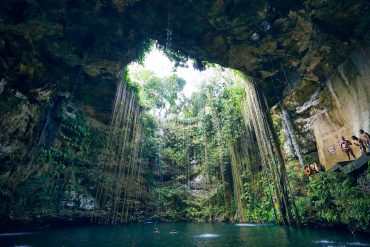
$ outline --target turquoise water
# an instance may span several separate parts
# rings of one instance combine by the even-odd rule
[[[158,224],[150,223],[144,223],[140,224],[135,224],[119,226],[90,226],[38,231],[39,232],[7,233],[0,234],[0,246],[76,246],[80,247],[111,246],[171,246],[175,247],[190,246],[208,246],[212,247],[225,246],[316,246],[320,247],[339,246],[370,246],[370,237],[364,236],[354,236],[346,232],[330,230],[317,229],[301,229],[301,230],[272,225],[236,224],[177,223],[162,223]],[[154,233],[155,226],[159,229],[160,233]],[[178,232],[175,234],[169,233],[174,229]]]

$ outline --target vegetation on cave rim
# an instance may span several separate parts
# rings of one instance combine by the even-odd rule
[[[215,66],[219,74],[202,85],[202,91],[193,94],[190,99],[184,98],[181,93],[185,82],[177,77],[159,78],[147,71],[141,71],[141,85],[132,81],[128,69],[124,70],[121,83],[127,84],[129,89],[139,97],[144,110],[141,114],[142,136],[142,155],[139,160],[145,167],[145,181],[143,185],[150,194],[141,198],[142,208],[146,208],[147,212],[137,210],[128,221],[136,221],[151,216],[159,220],[171,221],[188,220],[222,221],[227,220],[240,220],[241,212],[243,221],[263,223],[272,222],[279,223],[283,220],[274,210],[274,202],[271,198],[270,182],[257,157],[250,154],[259,150],[247,150],[252,145],[245,140],[246,131],[243,121],[242,104],[245,94],[244,81],[239,79],[242,75],[238,72]],[[98,178],[102,176],[98,161],[103,159],[102,155],[106,144],[104,136],[108,129],[88,118],[79,110],[73,110],[67,100],[61,100],[57,107],[58,136],[51,147],[43,146],[39,148],[37,158],[32,162],[42,168],[36,170],[29,170],[28,179],[20,181],[16,194],[8,193],[13,187],[7,181],[6,177],[2,176],[1,196],[3,201],[16,202],[7,205],[9,216],[16,219],[31,220],[38,217],[57,217],[66,218],[79,215],[81,206],[86,208],[96,193]],[[344,224],[356,230],[365,230],[369,228],[370,222],[368,211],[370,207],[369,197],[346,175],[327,172],[314,176],[308,184],[296,160],[292,159],[286,163],[291,199],[295,201],[299,219],[305,224]],[[204,178],[198,194],[193,189],[199,185],[193,184],[196,177]],[[92,198],[84,198],[86,205],[81,205],[81,199],[76,195],[91,194]],[[239,162],[240,171],[234,172],[235,162]],[[241,183],[241,187],[235,187],[235,183]],[[10,171],[14,168],[2,168]],[[277,120],[273,120],[275,128]],[[162,112],[160,118],[157,112]],[[19,100],[13,104],[20,104]],[[93,213],[100,214],[100,210]]]
[[[144,83],[140,84],[132,80],[128,70],[124,69],[119,78],[140,98],[140,103],[145,109],[141,117],[143,128],[143,156],[140,161],[151,171],[146,174],[146,182],[152,193],[152,202],[159,198],[157,205],[151,205],[155,216],[162,220],[240,220],[254,222],[281,222],[282,220],[274,210],[274,202],[271,198],[270,182],[264,173],[259,160],[244,147],[250,145],[243,140],[246,130],[243,124],[242,106],[245,90],[242,83],[233,81],[240,72],[231,71],[226,78],[216,77],[203,86],[202,92],[194,94],[191,99],[186,99],[180,94],[185,82],[174,75],[167,78],[159,78],[147,71],[142,72]],[[11,185],[3,186],[2,195],[5,201],[16,201],[20,204],[6,205],[12,214],[22,218],[30,211],[23,205],[40,205],[34,214],[40,214],[72,212],[68,199],[71,191],[77,192],[87,190],[89,194],[94,195],[96,188],[92,188],[99,170],[96,161],[103,159],[98,155],[104,148],[103,128],[91,125],[83,118],[81,110],[72,118],[67,109],[68,102],[63,102],[57,105],[58,113],[54,120],[58,123],[58,137],[50,148],[44,146],[37,150],[37,158],[34,163],[41,164],[43,168],[38,171],[31,170],[27,181],[21,182],[20,189],[15,196],[23,199],[8,198]],[[369,225],[369,218],[365,213],[369,207],[369,197],[357,189],[353,182],[341,175],[326,173],[313,178],[307,185],[294,160],[286,166],[293,166],[288,171],[288,180],[291,188],[290,192],[299,212],[299,218],[305,223],[342,223],[360,229],[367,229]],[[208,195],[195,197],[190,190],[192,180],[198,176],[204,176]],[[8,97],[9,102],[0,104],[5,113],[20,104],[22,100],[16,97]],[[178,65],[182,65],[188,57],[180,52],[166,52]],[[141,53],[137,55],[138,61],[142,61],[145,53],[150,47],[151,41],[141,42]],[[340,187],[352,192],[345,198],[351,198],[350,203],[342,197]],[[325,181],[335,181],[337,190],[328,187]],[[165,119],[156,117],[158,111],[165,115]],[[144,215],[137,214],[134,220],[143,219]],[[235,173],[235,167],[240,165],[242,169]],[[164,133],[158,136],[158,129]],[[84,179],[75,181],[81,175]],[[58,205],[65,205],[59,210]],[[224,70],[216,66],[219,71]],[[14,169],[5,167],[10,171]],[[5,177],[3,184],[7,181]]]
[[[155,175],[149,179],[149,186],[154,188],[152,197],[160,199],[154,209],[157,218],[164,220],[239,220],[241,209],[243,216],[243,221],[252,222],[281,222],[282,219],[275,214],[269,183],[257,158],[248,153],[246,146],[252,146],[244,141],[246,129],[243,125],[241,103],[246,92],[243,83],[234,79],[242,76],[238,72],[229,70],[227,80],[222,76],[216,77],[202,86],[201,92],[192,94],[192,98],[175,106],[167,94],[163,96],[154,92],[170,86],[163,78],[162,83],[153,75],[146,71],[142,72],[145,80],[142,97],[150,96],[151,104],[146,103],[148,112],[144,114],[146,125],[150,119],[149,129],[151,134],[145,136],[146,148],[151,147],[151,151],[147,157]],[[346,176],[329,172],[314,177],[308,185],[297,161],[293,159],[287,162],[287,181],[291,196],[291,203],[295,202],[298,212],[296,216],[305,224],[345,224],[357,230],[366,230],[369,225],[369,218],[366,213],[370,206],[369,197],[362,191]],[[206,195],[200,196],[191,192],[192,180],[199,176],[205,178]],[[151,108],[164,109],[167,103],[165,119],[156,116],[150,113]],[[347,204],[340,199],[342,190],[353,191],[345,195],[354,203]],[[241,170],[234,174],[232,170],[237,155],[240,160]],[[235,184],[239,178],[243,188],[236,188]],[[159,127],[163,133],[160,136],[155,132]],[[182,87],[174,87],[179,95]],[[337,185],[331,187],[325,181]],[[352,214],[346,214],[349,206]],[[220,129],[216,128],[218,120]],[[216,66],[220,71],[225,69]],[[173,98],[177,98],[176,94],[172,94]],[[146,128],[144,123],[144,133]]]
[[[271,184],[254,152],[258,153],[256,145],[251,145],[245,138],[247,129],[243,123],[243,103],[246,92],[243,77],[239,72],[214,66],[217,72],[215,77],[204,83],[200,92],[194,93],[190,99],[186,99],[181,92],[185,84],[184,80],[174,75],[167,78],[159,78],[149,71],[142,71],[138,78],[142,80],[140,84],[130,79],[130,73],[126,68],[121,75],[121,83],[126,84],[131,91],[140,98],[142,134],[142,155],[139,160],[145,168],[144,181],[142,185],[148,194],[140,199],[141,206],[127,221],[139,221],[151,216],[156,219],[165,221],[194,220],[216,221],[234,220],[263,223],[272,222],[277,223],[282,222],[281,214],[274,212],[276,201],[271,200]],[[54,119],[57,124],[57,136],[51,146],[41,145],[37,152],[37,158],[31,162],[36,166],[25,171],[15,170],[13,166],[1,168],[24,178],[13,185],[8,183],[5,170],[1,178],[1,200],[9,203],[3,206],[9,218],[25,221],[31,221],[38,217],[55,217],[66,218],[83,216],[81,208],[89,209],[96,191],[99,177],[109,177],[109,174],[100,174],[99,162],[105,149],[107,128],[86,116],[79,108],[72,105],[62,96],[55,106],[56,112]],[[344,224],[356,230],[368,231],[370,223],[369,214],[370,202],[369,197],[346,175],[327,172],[313,177],[308,184],[295,158],[287,161],[287,177],[291,203],[295,202],[299,219],[305,224]],[[8,97],[11,102],[1,105],[4,112],[10,111],[7,107],[11,103],[13,108],[22,103],[22,98]],[[198,177],[205,181],[199,188],[193,181]],[[278,119],[273,119],[274,128],[278,128]],[[240,169],[236,174],[234,170],[236,161]],[[85,198],[78,197],[83,194],[92,196]],[[104,212],[97,210],[93,213],[98,215]],[[277,131],[280,141],[284,137]],[[17,186],[16,193],[10,192]],[[254,146],[255,150],[247,149]]]
[[[298,128],[319,110],[325,110],[335,126],[347,125],[340,121],[332,86],[328,86],[327,81],[336,71],[337,66],[347,59],[347,65],[337,79],[342,81],[344,91],[349,92],[356,87],[361,72],[353,62],[367,65],[370,21],[368,0],[337,1],[314,0],[296,1],[143,1],[137,0],[45,2],[22,0],[0,2],[0,51],[0,125],[0,202],[0,226],[10,222],[67,221],[80,218],[105,219],[104,223],[117,223],[117,206],[125,222],[152,220],[175,221],[184,220],[269,222],[291,224],[298,222],[309,225],[345,225],[355,231],[370,231],[369,171],[354,179],[351,175],[326,172],[307,178],[294,155],[282,161],[280,152],[286,141],[279,114],[270,116],[262,101],[268,101],[270,106],[279,103],[276,109],[287,107],[292,113],[317,90],[319,106],[297,116]],[[135,81],[125,66],[134,60],[141,62],[153,43],[152,38],[156,40],[176,66],[183,66],[189,57],[194,56],[197,69],[205,69],[203,58],[239,69],[255,78],[261,93],[259,110],[266,141],[257,136],[255,124],[247,124],[246,107],[248,95],[242,73],[218,68],[217,75],[203,85],[202,91],[187,99],[181,93],[185,81],[174,75],[162,79],[149,72],[144,72],[141,81]],[[128,89],[118,114],[120,119],[109,125],[115,86]],[[303,158],[304,163],[312,162],[318,147],[318,139],[303,137],[310,142]],[[348,63],[348,58],[359,48],[363,58]],[[312,131],[299,131],[299,136],[310,135]],[[172,42],[169,50],[165,44],[170,38]],[[106,138],[113,132],[117,139]],[[111,164],[112,170],[101,168]],[[172,2],[176,8],[170,8]]]

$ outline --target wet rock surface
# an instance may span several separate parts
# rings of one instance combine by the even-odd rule
[[[287,88],[285,92],[289,92],[280,103],[276,109],[288,109],[291,114],[296,136],[304,154],[308,155],[317,151],[318,156],[314,157],[310,161],[320,162],[328,168],[332,167],[336,162],[345,160],[347,159],[345,153],[341,151],[338,145],[339,139],[344,135],[348,140],[353,135],[359,136],[359,129],[369,129],[369,94],[368,90],[369,82],[367,75],[370,68],[368,59],[369,55],[369,49],[358,49],[351,54],[347,60],[337,66],[330,77],[319,84],[313,84],[309,86],[301,84],[296,87]],[[353,145],[353,150],[358,158],[360,155],[360,149]],[[334,146],[334,152],[330,153],[327,149]]]
[[[70,122],[82,112],[102,126],[109,124],[116,83],[124,66],[143,55],[149,39],[155,39],[164,48],[171,34],[170,48],[200,61],[208,61],[241,70],[255,80],[264,93],[270,106],[277,104],[276,115],[286,108],[291,116],[296,138],[302,151],[304,160],[318,160],[329,167],[338,159],[346,159],[338,149],[336,157],[327,153],[327,146],[337,145],[337,139],[342,135],[348,136],[362,128],[369,128],[369,56],[370,36],[369,2],[364,0],[338,1],[315,0],[297,1],[278,0],[264,1],[232,1],[228,0],[212,1],[149,0],[111,1],[48,1],[3,0],[0,5],[0,171],[4,187],[0,198],[9,201],[20,201],[21,195],[16,192],[29,176],[51,170],[47,162],[34,162],[32,154],[38,150],[40,141],[50,147],[59,147],[68,142],[60,138],[60,126],[56,124],[57,115],[50,114],[60,109],[60,101],[75,105],[75,112],[67,114]],[[84,174],[80,171],[59,172],[47,179],[66,179],[61,174],[66,174],[70,177],[84,177],[86,184],[80,188],[91,188],[95,171],[94,161],[85,163]],[[85,209],[93,192],[92,188],[82,200]],[[62,213],[46,212],[44,216],[61,217]],[[2,205],[0,211],[9,214],[10,205]],[[192,187],[201,189],[201,182],[194,180]],[[76,210],[76,217],[86,217],[85,212]],[[73,155],[83,153],[79,148],[73,146]],[[75,133],[66,127],[65,131],[73,136]],[[68,220],[70,211],[61,218]],[[175,52],[169,52],[173,57],[180,56]],[[23,184],[23,188],[33,187]],[[15,212],[20,215],[25,212]]]
[[[31,80],[39,74],[40,84],[45,84],[40,72],[47,70],[46,60],[61,63],[68,67],[81,66],[82,70],[91,76],[106,73],[115,74],[126,64],[137,57],[143,45],[143,41],[149,38],[156,39],[164,46],[167,40],[167,27],[171,26],[171,43],[172,49],[181,51],[198,59],[219,63],[224,66],[242,70],[260,82],[267,94],[274,94],[270,84],[274,83],[279,94],[286,83],[288,85],[296,72],[304,80],[315,82],[322,80],[356,47],[368,42],[368,32],[369,22],[367,15],[370,4],[366,1],[348,1],[344,3],[329,3],[325,1],[308,1],[292,3],[288,1],[196,1],[173,1],[152,0],[150,1],[77,1],[73,2],[67,1],[50,2],[41,4],[34,1],[3,1],[1,7],[2,14],[0,31],[6,34],[1,42],[3,51],[2,61],[3,71],[10,66],[16,69]]]

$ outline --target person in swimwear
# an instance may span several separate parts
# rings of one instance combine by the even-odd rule
[[[365,132],[362,128],[359,132],[360,132],[361,138],[365,141],[365,145],[369,148],[370,148],[370,137],[369,133]]]
[[[317,163],[312,163],[310,164],[304,167],[306,168],[304,169],[307,176],[311,176],[313,172],[318,173],[322,171],[321,168],[320,169]]]
[[[352,148],[349,146],[353,144],[348,140],[346,140],[342,135],[341,140],[339,143],[339,145],[343,152],[345,152],[347,154],[348,160],[352,160],[350,158],[350,153],[354,158],[355,160],[356,158],[356,157],[354,153],[353,152]]]
[[[316,172],[321,172],[321,170],[318,166],[317,163],[313,163],[309,165],[310,169]]]
[[[355,136],[352,136],[353,144],[359,147],[361,151],[362,154],[365,154],[366,152],[366,145],[364,140]]]

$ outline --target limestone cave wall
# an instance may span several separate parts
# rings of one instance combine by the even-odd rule
[[[302,0],[298,1],[278,0],[245,1],[241,0],[194,1],[190,0],[69,0],[54,1],[32,0],[5,0],[0,2],[0,171],[2,184],[7,186],[2,196],[16,198],[19,187],[32,174],[48,170],[48,166],[33,162],[40,143],[48,148],[58,145],[58,110],[62,102],[72,102],[78,111],[106,127],[109,122],[116,84],[125,65],[136,59],[140,59],[151,40],[156,40],[160,46],[171,48],[166,52],[178,62],[188,55],[199,62],[206,61],[241,70],[257,82],[264,93],[270,107],[276,104],[277,116],[282,109],[286,109],[291,116],[298,141],[304,155],[320,161],[329,168],[336,159],[344,159],[339,151],[334,155],[330,155],[325,151],[328,145],[336,144],[340,135],[348,136],[360,128],[369,129],[369,60],[370,28],[369,2],[364,0],[333,1],[329,0]],[[5,204],[3,211],[8,211]]]
[[[352,52],[349,57],[336,67],[332,72],[330,76],[318,84],[292,86],[286,89],[286,95],[280,104],[274,109],[281,118],[282,114],[282,109],[287,109],[292,120],[296,137],[301,147],[302,154],[308,156],[313,161],[319,161],[328,169],[332,167],[336,162],[347,160],[346,154],[339,149],[338,142],[342,136],[351,141],[351,135],[360,136],[359,131],[361,128],[368,132],[370,128],[369,118],[370,102],[369,94],[370,79],[370,52],[369,48],[362,48]],[[287,156],[294,156],[294,149],[285,148]],[[358,158],[361,154],[358,147],[352,146],[355,154]],[[332,152],[327,151],[329,147],[334,147],[336,151]],[[285,143],[284,147],[289,147],[289,144]],[[288,138],[282,138],[284,143]]]
[[[88,101],[84,107],[87,113],[106,123],[109,121],[109,111],[113,98],[114,83],[123,67],[133,60],[142,57],[150,39],[157,40],[160,45],[170,48],[169,55],[179,62],[184,55],[192,57],[198,61],[209,61],[243,71],[258,82],[271,106],[282,100],[284,90],[299,82],[301,90],[297,89],[295,93],[312,94],[342,69],[336,69],[354,50],[368,47],[370,26],[369,7],[368,1],[355,0],[338,2],[325,0],[286,1],[282,0],[260,1],[234,1],[230,0],[210,1],[161,0],[139,1],[111,1],[107,0],[85,1],[34,1],[18,0],[16,1],[1,1],[0,6],[0,86],[2,109],[2,127],[5,131],[1,135],[1,158],[9,160],[11,153],[26,152],[11,146],[10,142],[19,142],[13,146],[25,146],[40,135],[48,107],[60,93],[75,93],[81,96],[89,94],[95,97],[84,97]],[[18,129],[20,138],[13,139],[17,124],[24,126]],[[304,103],[305,97],[295,97],[296,104]],[[12,104],[19,101],[26,103],[16,106]],[[331,79],[334,88],[335,79]],[[351,83],[347,76],[346,82]],[[12,118],[10,111],[14,111]]]

